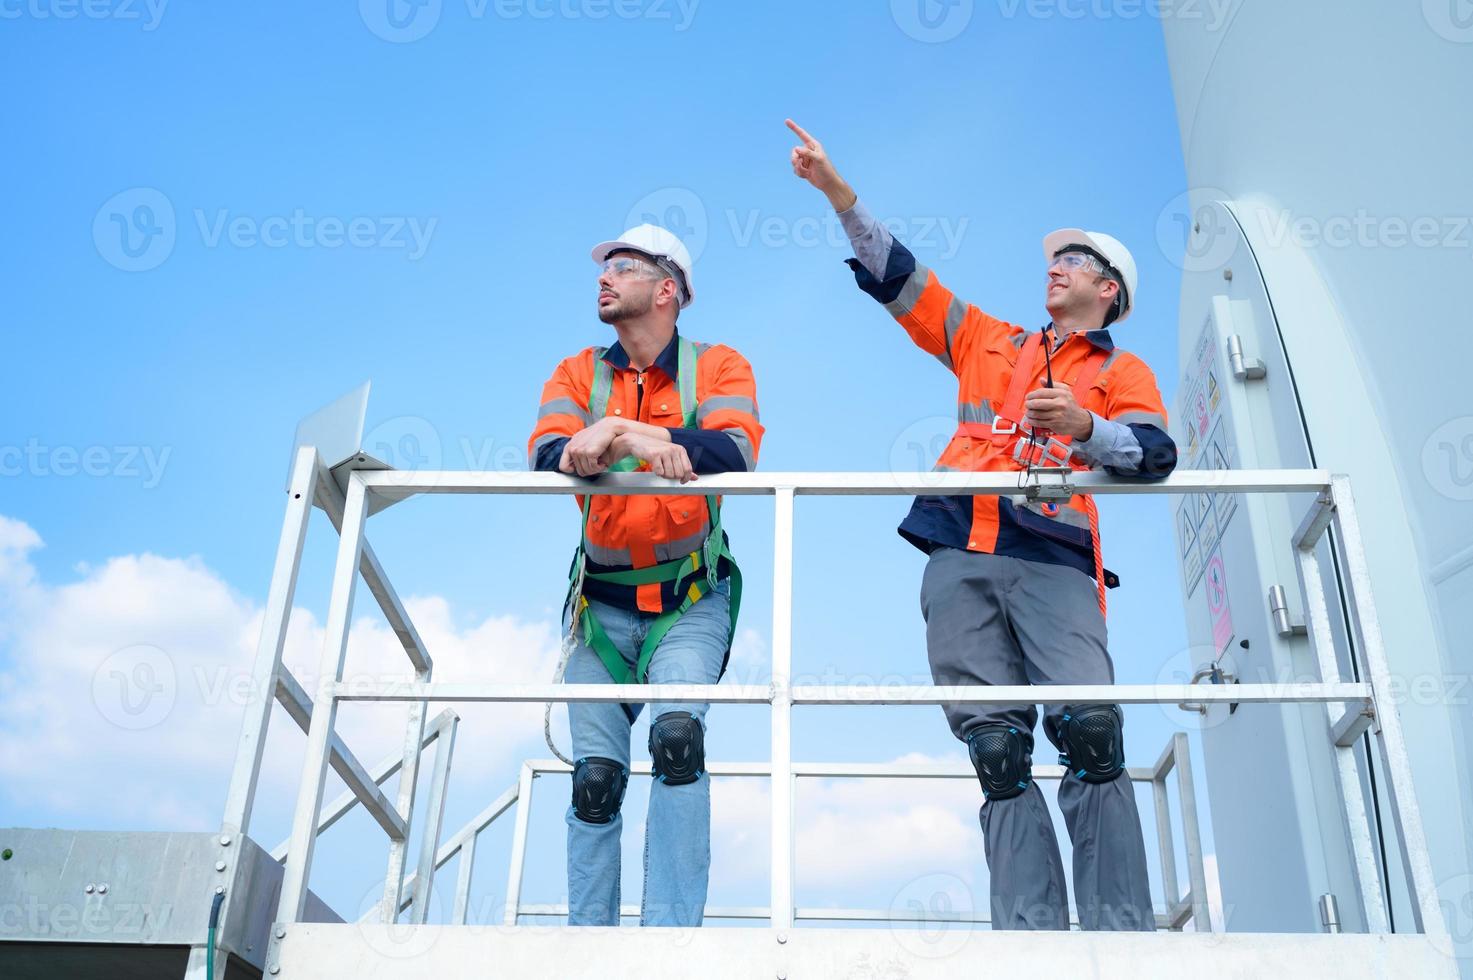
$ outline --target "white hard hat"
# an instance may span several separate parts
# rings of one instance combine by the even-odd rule
[[[682,310],[693,301],[692,262],[688,250],[678,236],[662,227],[646,223],[626,230],[619,240],[602,242],[593,248],[592,257],[595,263],[602,264],[612,252],[629,249],[644,253],[654,258],[667,260],[680,273],[676,278]]]
[[[1072,246],[1083,246],[1100,256],[1119,273],[1124,285],[1124,308],[1114,322],[1123,322],[1133,310],[1137,291],[1137,268],[1131,252],[1117,239],[1107,234],[1072,228],[1055,230],[1044,238],[1043,247],[1046,259],[1051,259],[1062,249]]]

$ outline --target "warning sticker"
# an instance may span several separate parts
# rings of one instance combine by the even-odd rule
[[[1222,373],[1215,326],[1210,313],[1204,323],[1183,377],[1178,402],[1180,409],[1179,440],[1187,443],[1180,467],[1204,471],[1230,470],[1239,464],[1230,436],[1230,427],[1224,420],[1227,393],[1221,383]],[[1194,594],[1237,506],[1237,494],[1209,491],[1184,497],[1177,510],[1177,532],[1182,571],[1188,597]]]
[[[1207,604],[1212,627],[1213,641],[1216,655],[1220,656],[1228,647],[1234,635],[1228,598],[1226,572],[1220,553],[1214,553],[1207,563],[1205,574]]]

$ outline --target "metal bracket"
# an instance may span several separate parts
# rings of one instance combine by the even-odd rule
[[[1234,684],[1238,683],[1236,676],[1223,670],[1219,662],[1215,660],[1197,668],[1188,684],[1194,685],[1206,679],[1210,679],[1213,684]],[[1208,709],[1205,702],[1178,702],[1178,706],[1181,710],[1195,712],[1205,716]],[[1239,706],[1236,701],[1229,704],[1230,714],[1235,712]]]
[[[1241,339],[1239,335],[1233,334],[1227,337],[1226,344],[1229,363],[1234,377],[1237,381],[1262,380],[1266,375],[1266,367],[1261,359],[1255,358],[1245,358]]]
[[[1307,626],[1303,623],[1296,623],[1292,621],[1287,604],[1286,592],[1281,585],[1275,584],[1270,587],[1267,594],[1268,605],[1276,631],[1280,637],[1307,636]]]
[[[1029,465],[1026,471],[1030,483],[1024,488],[1025,496],[1032,501],[1068,501],[1078,492],[1068,479],[1074,470],[1068,466],[1037,466]],[[1058,477],[1056,482],[1048,482],[1054,477]]]

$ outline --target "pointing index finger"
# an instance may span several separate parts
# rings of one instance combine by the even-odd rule
[[[817,145],[817,141],[791,118],[785,120],[787,127],[804,142],[807,146],[812,147]]]

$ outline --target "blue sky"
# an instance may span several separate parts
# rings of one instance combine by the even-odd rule
[[[1139,307],[1116,341],[1144,356],[1173,404],[1180,239],[1169,210],[1186,185],[1159,23],[1143,12],[1071,16],[1078,5],[980,0],[795,4],[657,0],[432,0],[399,30],[381,0],[358,4],[205,6],[33,0],[5,7],[0,32],[9,234],[0,237],[8,382],[0,391],[0,697],[14,709],[4,725],[0,824],[207,830],[218,823],[240,713],[217,682],[248,674],[284,501],[282,485],[296,419],[370,378],[369,435],[408,465],[521,469],[542,383],[559,358],[609,336],[595,316],[590,246],[651,215],[682,232],[698,257],[685,333],[741,349],[757,372],[766,470],[909,470],[928,467],[954,419],[955,380],[852,284],[841,232],[819,193],[790,175],[785,115],[813,131],[872,209],[959,294],[1001,317],[1033,327],[1045,321],[1040,236],[1064,224],[1107,230],[1129,244],[1140,267]],[[454,675],[544,680],[577,519],[564,498],[412,500],[373,519],[369,535],[395,582],[443,640]],[[927,679],[917,591],[924,558],[895,534],[904,498],[799,501],[794,670],[821,676]],[[1126,582],[1111,595],[1111,641],[1122,682],[1164,680],[1187,643],[1166,499],[1110,499],[1102,504],[1107,562]],[[958,841],[956,860],[912,848],[910,865],[815,857],[799,904],[885,903],[928,874],[950,874],[985,895],[974,785],[908,808],[893,786],[867,832]],[[810,709],[796,715],[800,759],[963,759],[936,709]],[[522,756],[543,756],[537,713],[470,709],[464,729],[449,821],[456,826],[514,778]],[[748,581],[737,667],[762,676],[770,627],[771,503],[733,500],[725,518]],[[98,701],[118,650],[159,649],[177,684],[174,708],[140,731]],[[750,840],[720,821],[712,902],[764,904],[766,879],[736,873],[766,849],[764,792],[749,786],[716,796],[753,817]],[[355,903],[382,865],[376,828],[354,817],[324,837],[313,884],[342,906]],[[330,527],[314,517],[288,658],[315,667],[330,575]],[[527,898],[562,901],[560,811],[567,782],[541,780]],[[713,758],[766,758],[766,709],[716,708],[710,719]],[[301,741],[278,710],[273,727],[281,791],[263,796],[259,834],[268,847],[285,832]],[[1148,765],[1187,715],[1144,707],[1127,714],[1130,763]],[[814,826],[858,827],[853,788],[829,784],[800,799]],[[388,657],[382,621],[360,600],[352,657]],[[626,901],[637,894],[643,795],[628,804]],[[374,759],[397,739],[394,723],[345,720]],[[478,890],[494,903],[505,864],[490,836]],[[116,801],[99,812],[81,780]]]

